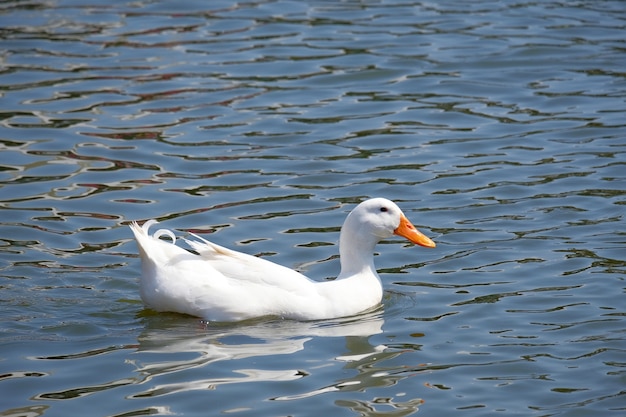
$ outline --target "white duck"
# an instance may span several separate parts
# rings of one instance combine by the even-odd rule
[[[141,298],[147,306],[155,310],[182,313],[200,317],[210,321],[235,321],[264,316],[275,316],[298,320],[315,320],[351,316],[377,306],[382,300],[382,284],[374,266],[373,253],[375,245],[381,240],[398,234],[416,244],[427,247],[435,247],[435,243],[416,229],[394,202],[382,198],[376,198],[362,202],[347,217],[341,229],[339,246],[341,271],[336,280],[316,282],[297,272],[264,259],[225,248],[194,235],[199,241],[186,241],[198,254],[192,253],[175,245],[175,236],[170,230],[162,229],[150,236],[149,229],[157,221],[149,220],[141,227],[134,221],[130,226],[138,243],[142,266],[140,289]],[[172,243],[159,239],[163,234],[172,239]]]

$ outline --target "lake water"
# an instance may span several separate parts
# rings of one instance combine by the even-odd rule
[[[53,1],[4,1],[0,7],[0,147],[0,416],[64,416],[224,415],[247,416],[626,416],[626,225],[626,4],[621,1],[271,1]],[[191,230],[215,242],[289,266],[322,281],[338,273],[338,228],[356,203],[377,195],[396,201],[416,226],[438,243],[435,249],[419,248],[395,238],[378,245],[376,260],[386,290],[382,307],[357,317],[310,323],[263,319],[233,324],[206,323],[194,317],[156,313],[144,308],[138,293],[140,262],[127,222],[154,218],[183,237]]]

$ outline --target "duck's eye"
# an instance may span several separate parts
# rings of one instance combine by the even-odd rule
[[[380,210],[380,212],[387,212],[388,210],[388,208],[386,207],[381,207]]]

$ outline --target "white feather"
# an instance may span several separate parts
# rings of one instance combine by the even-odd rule
[[[138,243],[142,266],[140,293],[145,304],[154,310],[177,312],[198,316],[211,321],[234,321],[263,316],[274,316],[302,320],[325,319],[353,315],[378,305],[382,298],[382,285],[373,264],[373,250],[377,242],[398,232],[402,220],[408,222],[400,210],[393,202],[383,199],[372,199],[362,203],[351,212],[343,225],[340,238],[340,254],[342,270],[335,281],[316,282],[297,272],[267,260],[225,248],[194,234],[195,240],[184,239],[197,254],[192,253],[176,245],[176,236],[170,229],[159,229],[151,236],[148,229],[158,222],[149,219],[141,228],[135,221],[130,226]],[[421,245],[433,247],[434,243],[413,228],[406,237]],[[171,239],[171,243],[161,239],[164,235]]]

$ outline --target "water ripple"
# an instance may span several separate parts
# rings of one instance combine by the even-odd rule
[[[295,2],[287,0],[234,3],[229,1],[172,3],[157,1],[76,3],[62,0],[54,3],[5,2],[0,8],[1,61],[0,162],[0,289],[3,365],[3,414],[52,414],[71,404],[74,413],[93,414],[94,404],[103,415],[194,414],[212,404],[222,412],[253,415],[294,414],[294,408],[338,415],[408,415],[420,412],[447,415],[483,415],[494,411],[520,415],[604,415],[623,411],[623,370],[624,178],[624,10],[621,1],[563,3],[551,2]],[[376,261],[386,289],[383,305],[372,313],[336,323],[251,323],[225,328],[174,315],[158,315],[144,309],[137,295],[138,258],[126,225],[130,220],[159,219],[180,235],[190,231],[326,280],[337,275],[337,232],[348,210],[364,198],[379,195],[396,200],[415,224],[438,243],[436,251],[423,251],[394,239],[378,246]]]

